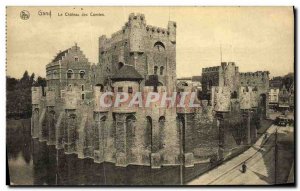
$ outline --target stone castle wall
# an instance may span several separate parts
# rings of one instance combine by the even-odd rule
[[[56,145],[56,149],[63,149],[66,154],[76,153],[79,158],[92,158],[96,163],[109,162],[113,163],[117,166],[138,165],[149,165],[153,168],[159,168],[165,165],[179,165],[182,159],[185,166],[190,167],[197,163],[208,162],[216,158],[225,158],[243,143],[250,143],[256,135],[257,124],[253,124],[251,118],[260,118],[256,114],[261,112],[261,96],[269,85],[261,83],[268,79],[265,73],[257,73],[257,77],[240,74],[234,62],[224,63],[217,67],[204,68],[202,76],[203,93],[209,94],[208,99],[202,99],[196,98],[195,103],[200,105],[196,108],[189,108],[189,101],[185,101],[183,108],[161,106],[161,96],[158,101],[151,103],[149,108],[135,106],[131,108],[128,107],[129,102],[122,103],[120,107],[101,107],[100,98],[105,92],[113,90],[115,94],[106,98],[105,103],[115,102],[116,96],[122,92],[129,92],[130,87],[133,93],[128,96],[133,96],[135,92],[142,92],[143,104],[150,93],[156,91],[161,95],[166,92],[169,98],[173,92],[189,92],[188,98],[197,90],[190,86],[176,87],[176,22],[168,21],[167,29],[148,25],[143,14],[131,14],[124,27],[109,38],[102,35],[99,39],[99,63],[91,65],[83,53],[77,45],[58,54],[46,68],[47,74],[47,87],[44,91],[39,87],[32,87],[32,136],[51,145]],[[134,66],[135,70],[145,78],[139,82],[128,79],[121,81],[112,81],[111,77],[125,64]],[[244,84],[249,79],[258,84],[252,87]],[[68,71],[72,71],[72,75],[68,78]],[[264,76],[262,82],[258,80]]]
[[[147,25],[143,14],[131,14],[128,20],[123,28],[109,38],[102,36],[99,39],[99,62],[102,66],[104,76],[110,76],[116,73],[121,65],[126,64],[134,66],[135,68],[144,78],[143,84],[149,79],[149,75],[158,75],[161,83],[169,88],[175,89],[176,69],[176,23],[170,21],[168,24],[168,28],[163,28]]]

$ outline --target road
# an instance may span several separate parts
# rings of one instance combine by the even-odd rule
[[[261,185],[268,184],[275,184],[275,147],[275,132],[277,128],[280,135],[293,132],[293,127],[284,127],[284,128],[273,125],[267,130],[268,135],[269,135],[267,139],[264,139],[264,136],[261,136],[253,146],[246,151],[240,155],[228,161],[206,173],[188,183],[188,185],[253,185],[257,184]],[[241,166],[245,160],[246,161],[247,169],[246,173],[241,173]]]

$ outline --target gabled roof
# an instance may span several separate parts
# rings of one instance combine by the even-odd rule
[[[138,73],[134,67],[130,65],[125,65],[117,71],[111,78],[112,80],[117,81],[138,81],[143,79],[142,75]]]
[[[69,49],[67,49],[63,51],[57,54],[57,55],[53,60],[53,62],[56,62],[62,59],[63,55],[64,57],[66,52],[67,54],[68,50]]]

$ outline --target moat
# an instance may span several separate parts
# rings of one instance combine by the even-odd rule
[[[9,168],[10,185],[176,185],[185,184],[215,168],[217,166],[224,163],[221,161],[212,164],[210,162],[197,164],[193,167],[186,168],[180,165],[174,166],[163,166],[159,169],[154,169],[149,166],[130,165],[126,167],[118,167],[112,163],[95,163],[92,158],[79,159],[76,154],[65,154],[63,149],[57,150],[54,145],[47,145],[46,141],[40,141],[35,138],[33,139],[30,133],[30,119],[22,119],[18,120],[7,120],[7,156]],[[280,153],[281,160],[285,165],[280,165],[281,172],[279,181],[285,182],[291,167],[286,165],[290,165],[293,163],[292,148],[293,141],[288,138],[290,142],[281,142],[286,146]],[[264,121],[258,133],[260,138],[269,126],[271,121]],[[243,152],[242,150],[238,153],[233,155],[229,159]],[[270,168],[273,168],[271,161]],[[239,160],[239,156],[234,159]]]
[[[200,174],[213,167],[210,163],[197,164],[192,168],[186,168],[178,166],[164,166],[159,169],[153,169],[149,166],[144,166],[130,165],[126,167],[117,167],[111,163],[95,163],[93,159],[89,158],[79,160],[76,154],[65,155],[63,149],[57,150],[54,146],[50,146],[43,142],[32,138],[30,132],[30,119],[24,119],[20,120],[10,120],[7,124],[7,154],[9,169],[10,181],[12,185],[132,185],[176,185],[181,184],[181,177],[183,184]]]

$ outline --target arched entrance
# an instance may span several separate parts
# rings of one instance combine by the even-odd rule
[[[147,116],[146,119],[146,126],[144,138],[145,146],[150,151],[152,152],[152,118],[149,116]]]
[[[166,120],[164,116],[162,116],[160,117],[158,123],[159,121],[159,149],[163,149],[164,145],[164,141],[165,135],[164,136],[165,128],[165,122]]]
[[[177,124],[177,128],[179,144],[179,150],[180,148],[179,152],[179,154],[180,152],[179,157],[180,162],[183,166],[184,162],[184,156],[183,158],[185,151],[185,137],[184,139],[185,135],[184,136],[185,128],[185,120],[183,116],[182,115],[178,115],[176,118]]]

